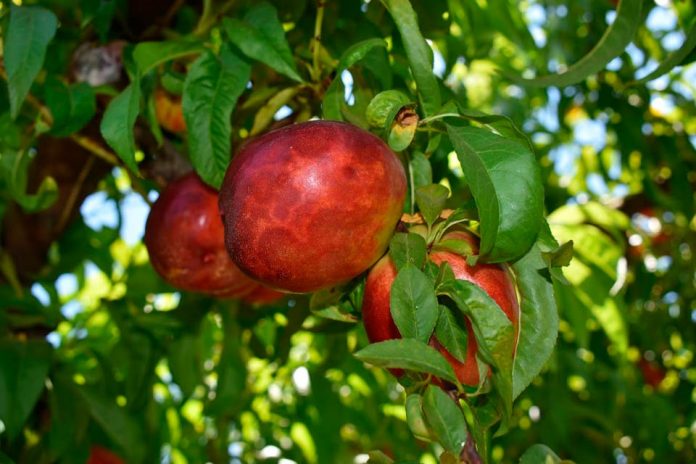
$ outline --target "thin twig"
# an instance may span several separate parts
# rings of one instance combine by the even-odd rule
[[[72,134],[68,137],[90,152],[108,163],[116,166],[120,165],[119,159],[111,152],[105,149],[97,142],[85,136],[77,134]],[[40,102],[37,98],[28,93],[26,99],[38,112],[40,117],[47,126],[52,126],[54,122],[52,114],[48,108]],[[0,76],[6,81],[8,81],[8,77],[4,68],[0,66]]]
[[[61,215],[57,224],[56,230],[61,231],[66,226],[78,198],[81,189],[86,179],[94,164],[94,157],[88,158],[71,190],[67,199]]]
[[[194,30],[193,35],[200,36],[207,32],[217,20],[220,17],[224,16],[235,4],[235,0],[229,0],[219,8],[219,9],[216,13],[212,13],[212,0],[204,0],[204,9],[198,24]]]
[[[315,22],[314,35],[312,39],[313,51],[312,79],[316,82],[320,81],[321,76],[320,61],[321,39],[321,33],[323,21],[325,5],[325,0],[317,0],[317,12]]]
[[[68,137],[75,142],[99,158],[114,166],[120,166],[119,159],[111,152],[103,148],[99,143],[88,137],[78,134],[73,134]]]

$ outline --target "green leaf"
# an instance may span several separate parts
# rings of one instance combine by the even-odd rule
[[[135,157],[136,148],[133,130],[140,108],[141,93],[138,78],[132,82],[116,97],[110,103],[106,109],[100,127],[101,133],[105,140],[133,173],[138,173],[138,168]]]
[[[531,382],[539,373],[553,352],[558,332],[559,321],[554,292],[553,284],[545,274],[546,264],[543,259],[541,252],[537,243],[525,255],[512,265],[520,298],[520,328],[513,370],[513,397],[516,398]]]
[[[1,451],[0,452],[0,464],[14,464],[16,463]]]
[[[253,136],[263,132],[273,120],[274,117],[280,108],[290,103],[301,90],[301,86],[295,86],[282,89],[270,98],[256,113],[252,127],[250,131],[250,135]]]
[[[504,138],[483,129],[472,127],[459,127],[448,124],[447,130],[463,169],[464,174],[476,201],[480,217],[481,237],[480,253],[486,262],[500,262],[511,261],[523,255],[534,242],[543,220],[543,186],[540,171],[534,155],[529,148],[516,140]]]
[[[381,92],[374,96],[368,105],[366,111],[366,118],[370,126],[381,129],[387,133],[391,127],[396,116],[401,109],[406,106],[413,105],[413,103],[409,97],[401,91],[392,89]]]
[[[296,69],[293,55],[288,44],[283,27],[278,18],[276,9],[268,3],[264,2],[254,6],[247,14],[243,21],[233,18],[224,18],[223,26],[230,41],[246,55],[267,65],[282,74],[302,84],[303,80]]]
[[[424,238],[418,234],[410,233],[396,233],[390,242],[389,253],[398,271],[408,263],[420,269],[425,262],[426,256],[426,243]]]
[[[435,335],[439,343],[444,346],[451,355],[460,362],[464,363],[467,356],[468,335],[465,327],[463,327],[450,308],[440,305],[439,308],[439,314],[435,330]]]
[[[190,156],[194,167],[203,180],[214,187],[219,188],[230,160],[231,152],[231,115],[239,97],[243,92],[249,80],[251,71],[250,64],[226,47],[222,47],[219,60],[211,53],[204,54],[192,64],[185,82],[182,105],[189,135]]]
[[[413,179],[413,186],[416,188],[427,185],[432,184],[433,182],[432,168],[429,159],[421,152],[416,150],[411,157],[409,165],[410,167],[410,172]]]
[[[43,65],[47,47],[53,38],[57,28],[57,19],[51,11],[40,7],[32,6],[17,7],[12,5],[10,9],[10,17],[4,42],[3,58],[8,77],[8,87],[10,100],[11,114],[13,118],[17,116],[24,100],[29,92],[33,82]]]
[[[595,201],[591,201],[581,205],[565,205],[552,212],[548,217],[548,222],[555,224],[578,224],[589,223],[598,226],[613,237],[615,242],[620,243],[625,239],[625,233],[631,226],[630,218],[623,212]],[[542,247],[542,251],[550,251],[554,248],[540,243]]]
[[[590,311],[601,327],[612,344],[616,354],[621,357],[626,356],[629,344],[626,316],[627,310],[623,295],[617,294],[613,289],[617,279],[617,269],[619,260],[623,258],[623,252],[620,246],[598,228],[590,224],[572,225],[564,225],[556,224],[553,229],[555,235],[565,240],[573,239],[575,246],[576,254],[566,270],[567,279],[571,283],[570,287],[557,286],[556,290],[560,298],[567,300],[578,300],[585,309]]]
[[[160,82],[163,88],[168,92],[174,95],[181,95],[183,91],[186,75],[172,72],[166,72],[160,77]]]
[[[573,241],[569,240],[552,251],[542,252],[543,259],[547,263],[549,267],[563,267],[569,265],[573,256]]]
[[[367,462],[370,464],[392,464],[395,462],[381,451],[377,450],[373,450],[368,453],[369,458]]]
[[[696,18],[691,23],[686,38],[681,46],[665,58],[655,70],[637,81],[629,83],[628,85],[633,85],[640,84],[651,81],[665,74],[681,64],[686,57],[696,48]]]
[[[405,369],[433,375],[454,384],[459,383],[451,366],[441,354],[429,345],[414,339],[402,339],[398,340],[389,340],[372,344],[355,353],[356,358],[362,361],[378,367],[387,368]]]
[[[432,225],[439,217],[444,208],[450,193],[448,188],[439,184],[432,184],[416,188],[415,198],[419,209],[424,219],[428,225]]]
[[[46,103],[53,117],[53,123],[50,133],[56,136],[66,136],[76,132],[83,128],[92,118],[96,111],[96,101],[93,89],[85,83],[80,83],[70,86],[68,86],[57,79],[47,79],[45,87],[45,97]]]
[[[5,339],[0,341],[0,419],[4,424],[8,438],[11,442],[20,434],[42,391],[52,361],[52,349],[45,341],[17,341]]]
[[[185,397],[189,397],[193,392],[196,386],[202,381],[203,375],[200,362],[201,357],[199,344],[197,335],[194,333],[187,333],[178,337],[169,347],[168,365],[171,372],[173,380],[180,388]]]
[[[430,433],[423,414],[422,397],[416,393],[407,395],[405,406],[407,421],[409,428],[415,437],[425,441],[430,441],[431,438]]]
[[[432,284],[425,274],[412,264],[406,264],[399,272],[391,287],[390,298],[390,306],[392,318],[402,336],[406,338],[414,338],[423,342],[428,342],[436,325],[438,314],[438,302]]]
[[[595,47],[576,63],[568,67],[564,72],[559,74],[542,76],[531,79],[524,79],[519,77],[511,76],[513,80],[519,83],[532,86],[555,86],[562,87],[578,83],[582,81],[589,76],[603,70],[610,61],[621,54],[631,42],[642,21],[642,0],[621,0],[619,4],[616,17],[613,23],[605,32]]]
[[[397,152],[403,151],[410,145],[414,138],[418,125],[419,118],[417,113],[414,108],[408,106],[401,109],[397,114],[389,130],[387,141],[390,148]]]
[[[226,307],[221,313],[224,333],[224,341],[222,353],[216,367],[218,380],[215,399],[206,408],[206,415],[218,415],[235,411],[244,405],[240,400],[247,384],[247,367],[242,355],[241,336],[240,329],[234,316]]]
[[[117,405],[114,399],[108,397],[90,388],[81,388],[79,391],[82,398],[89,408],[91,415],[106,433],[113,442],[120,446],[120,448],[130,456],[134,462],[140,462],[145,453],[143,438],[144,434],[139,422],[135,421],[132,417],[128,415],[125,409]]]
[[[456,102],[450,101],[444,105],[439,114],[448,114],[448,117],[454,117],[476,122],[484,125],[492,129],[504,137],[508,138],[517,139],[529,147],[533,153],[534,148],[530,140],[514,123],[509,117],[502,115],[489,114],[473,109],[468,108],[460,102]]]
[[[474,256],[472,244],[465,240],[447,238],[449,239],[440,240],[433,245],[432,250],[442,250],[452,252],[467,258]]]
[[[80,6],[82,17],[81,25],[83,29],[90,24],[93,25],[102,43],[107,42],[109,32],[114,14],[117,6],[118,0],[82,0]]]
[[[5,183],[13,200],[15,200],[26,212],[36,212],[48,208],[55,202],[58,197],[58,187],[56,181],[51,177],[45,177],[42,181],[36,193],[32,194],[26,193],[27,189],[29,168],[35,153],[23,151],[17,152],[6,150],[0,156],[0,179],[4,178]]]
[[[548,447],[542,444],[536,444],[528,448],[520,458],[519,464],[561,464],[563,461]]]
[[[492,298],[481,288],[475,284],[464,280],[452,280],[442,283],[437,292],[449,296],[463,313],[469,317],[478,343],[478,349],[483,358],[494,366],[493,375],[499,392],[504,402],[504,406],[508,416],[511,411],[513,396],[513,356],[515,344],[515,335],[512,324],[508,317]]]
[[[51,376],[52,389],[48,391],[48,395],[51,414],[51,427],[47,435],[47,441],[52,452],[59,457],[74,450],[78,442],[84,435],[90,421],[88,408],[78,392],[78,386],[68,372],[61,372]]]
[[[378,47],[386,48],[386,43],[383,39],[377,38],[363,40],[353,45],[346,50],[341,57],[335,71],[336,76],[332,81],[325,93],[322,103],[322,108],[324,119],[333,120],[343,120],[341,109],[344,97],[344,89],[341,77],[341,73],[366,57],[369,52]]]
[[[311,294],[309,304],[310,311],[315,315],[322,318],[351,323],[359,322],[357,316],[351,312],[352,308],[352,304],[349,300],[350,296],[353,292],[359,291],[358,286],[351,291],[344,287],[332,287],[332,288],[320,290]]]
[[[382,0],[393,19],[400,33],[413,76],[416,83],[420,100],[425,116],[435,114],[440,107],[441,98],[438,80],[433,73],[433,52],[423,37],[419,29],[417,16],[408,0]]]
[[[188,55],[201,53],[205,49],[200,42],[188,40],[181,41],[141,42],[136,45],[133,51],[133,58],[142,77],[159,65]]]
[[[381,130],[386,138],[391,149],[398,152],[405,150],[410,144],[415,136],[419,118],[415,110],[415,104],[403,92],[396,90],[386,90],[375,95],[366,108],[365,113],[368,124]]]
[[[445,450],[449,451],[458,456],[465,443],[467,436],[467,428],[465,419],[461,409],[447,393],[437,386],[430,385],[426,388],[423,400],[423,409],[428,423],[435,437]]]

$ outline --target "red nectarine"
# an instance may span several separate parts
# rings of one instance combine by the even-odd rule
[[[105,448],[98,445],[95,445],[91,447],[89,456],[86,464],[124,464],[124,460],[117,455],[111,451]]]
[[[227,171],[220,193],[220,208],[225,226],[225,241],[233,260],[245,273],[265,284],[283,291],[302,293],[331,287],[352,279],[368,269],[384,252],[399,220],[406,191],[406,178],[401,162],[382,140],[370,133],[346,123],[323,121],[314,121],[294,125],[270,132],[246,144],[234,158]]]
[[[467,280],[481,287],[503,310],[517,331],[519,315],[519,303],[511,276],[504,266],[495,264],[477,264],[471,267],[464,256],[453,252],[437,250],[430,253],[429,259],[436,264],[448,263],[457,279]],[[390,293],[392,284],[398,273],[390,256],[386,255],[370,270],[366,282],[362,307],[363,320],[369,340],[373,343],[402,337],[393,320],[390,309]],[[463,363],[451,355],[433,336],[430,341],[431,345],[440,351],[452,366],[459,381],[468,386],[477,386],[480,379],[476,357],[477,345],[470,321],[466,317],[465,322],[468,334],[467,356]],[[472,247],[473,254],[478,252],[478,241],[468,231],[456,230],[446,233],[442,240],[458,240],[468,242]],[[398,371],[394,374],[399,375]]]
[[[208,186],[193,172],[176,180],[168,185],[154,204],[148,217],[144,239],[153,267],[170,284],[182,290],[201,292],[222,297],[245,297],[258,288],[259,284],[248,278],[234,265],[225,248],[223,228],[218,209],[218,194],[214,189]]]

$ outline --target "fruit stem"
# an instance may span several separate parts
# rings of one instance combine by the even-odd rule
[[[415,214],[415,182],[412,164],[409,161],[408,166],[409,179],[410,197],[410,213],[411,215]]]
[[[441,113],[443,114],[439,114],[427,117],[420,120],[418,124],[419,126],[427,124],[433,121],[449,117],[461,117],[461,115],[457,113]]]
[[[475,442],[474,442],[472,434],[468,431],[467,441],[466,439],[465,445],[460,454],[461,464],[483,464],[484,462],[482,458],[477,451]]]
[[[315,21],[314,34],[312,41],[313,62],[311,76],[314,82],[319,82],[321,78],[320,60],[321,38],[321,33],[324,14],[325,0],[317,0],[317,12]]]
[[[235,0],[229,0],[220,7],[216,13],[212,13],[212,0],[203,0],[203,11],[196,27],[193,33],[194,36],[201,36],[204,34],[214,25],[218,18],[223,16],[234,6]]]

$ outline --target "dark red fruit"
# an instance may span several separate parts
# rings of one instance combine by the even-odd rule
[[[448,263],[457,279],[467,280],[480,286],[503,310],[517,331],[519,316],[519,304],[511,275],[502,265],[478,264],[472,267],[468,265],[464,256],[448,251],[433,251],[428,258],[436,264]],[[362,308],[363,320],[370,343],[402,338],[392,318],[390,310],[390,292],[392,284],[397,275],[397,271],[390,257],[386,255],[369,272],[366,283]],[[463,363],[454,358],[437,340],[433,335],[429,343],[441,352],[452,366],[459,381],[466,385],[475,386],[479,384],[480,376],[476,360],[477,346],[470,321],[466,318],[465,322],[468,333],[467,357]],[[478,253],[478,241],[469,232],[459,231],[446,233],[442,240],[461,240],[469,242],[473,248],[473,253]],[[397,370],[396,375],[400,375]]]
[[[659,363],[655,362],[648,361],[642,358],[638,361],[638,366],[642,373],[645,384],[650,386],[654,388],[657,388],[666,376],[666,372]]]
[[[325,121],[314,121],[294,125],[267,133],[244,146],[234,158],[226,174],[220,193],[220,208],[225,226],[225,242],[234,261],[245,273],[267,285],[288,292],[311,292],[346,282],[368,269],[384,253],[400,216],[406,191],[406,177],[400,161],[384,142],[370,133],[349,124]]]
[[[195,173],[190,173],[169,184],[154,204],[148,218],[144,240],[150,256],[150,260],[154,268],[167,282],[179,289],[204,293],[222,297],[244,297],[257,289],[260,285],[246,276],[233,264],[224,245],[224,234],[218,208],[218,195],[216,191],[202,182]]]
[[[86,464],[124,464],[124,460],[122,460],[119,456],[107,449],[97,445],[91,447],[89,457]]]

